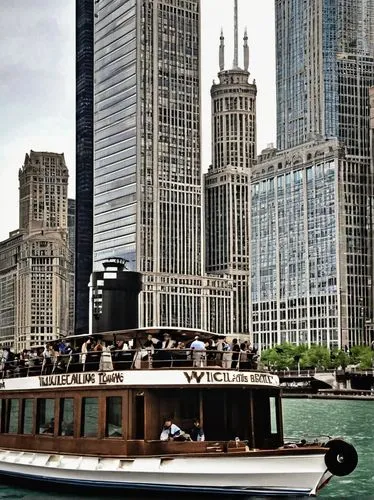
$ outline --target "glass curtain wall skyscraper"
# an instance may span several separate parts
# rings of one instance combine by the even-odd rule
[[[282,341],[318,343],[336,346],[359,344],[369,341],[365,325],[372,316],[372,250],[369,203],[372,187],[369,139],[369,87],[374,83],[373,40],[374,18],[374,0],[323,0],[312,2],[297,0],[275,0],[276,27],[277,127],[279,154],[269,152],[261,156],[252,183],[252,277],[253,327],[260,333],[265,327],[262,321],[269,321],[263,338],[257,336],[261,345]],[[264,248],[256,247],[254,233],[263,242]]]
[[[192,327],[206,326],[202,302],[202,282],[203,261],[202,238],[202,176],[200,160],[200,0],[100,0],[95,6],[94,37],[94,156],[94,270],[100,270],[102,264],[107,258],[120,257],[128,261],[127,268],[143,272],[143,291],[141,295],[141,322],[145,325],[180,325]]]
[[[367,156],[369,151],[368,130],[368,88],[373,80],[374,30],[374,0],[320,0],[313,2],[298,0],[275,0],[276,33],[276,77],[277,99],[277,148],[284,150],[319,137],[336,137],[345,143],[349,154]]]
[[[75,333],[87,333],[89,328],[89,290],[88,286],[92,269],[93,211],[93,68],[93,51],[94,45],[93,41],[94,21],[94,0],[76,0],[76,7],[76,231],[75,240],[76,244],[75,257]]]

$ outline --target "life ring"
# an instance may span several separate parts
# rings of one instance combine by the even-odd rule
[[[327,468],[333,475],[340,476],[345,476],[354,471],[358,463],[358,456],[355,448],[350,444],[340,439],[335,439],[328,442],[323,446],[329,449],[325,455],[325,463]]]

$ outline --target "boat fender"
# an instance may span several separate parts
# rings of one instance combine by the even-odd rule
[[[325,455],[325,464],[330,473],[337,476],[345,476],[354,471],[358,463],[358,456],[355,448],[350,444],[340,439],[333,439],[323,446],[329,449]]]

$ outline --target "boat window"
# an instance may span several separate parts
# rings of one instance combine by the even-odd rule
[[[5,400],[1,399],[0,400],[0,432],[4,432],[5,418]]]
[[[106,397],[106,437],[122,437],[122,397],[113,396],[115,397]]]
[[[90,397],[82,398],[82,405],[81,428],[81,436],[86,437],[96,437],[98,432],[98,398]]]
[[[37,401],[37,434],[54,434],[54,411],[55,399],[49,399],[39,398]]]
[[[21,434],[32,434],[33,432],[33,404],[34,400],[32,399],[24,399],[23,402],[22,422],[21,427]]]
[[[144,423],[145,425],[144,416],[144,392],[142,391],[136,392],[134,406],[135,411],[133,413],[135,421],[133,430],[135,439],[144,439]]]
[[[74,436],[74,398],[61,398],[60,401],[59,429],[59,436]]]
[[[10,433],[18,433],[18,426],[19,404],[19,399],[6,399],[6,409],[5,432]]]
[[[276,403],[276,399],[275,397],[271,397],[269,398],[270,410],[270,430],[271,434],[276,434],[278,433],[277,422],[277,414]]]

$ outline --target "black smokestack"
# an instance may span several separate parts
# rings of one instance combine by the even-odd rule
[[[124,259],[117,258],[109,259],[103,265],[105,271],[95,272],[92,275],[92,333],[138,328],[139,324],[138,311],[138,296],[142,288],[142,277],[140,273],[126,270],[125,266],[126,262]]]

